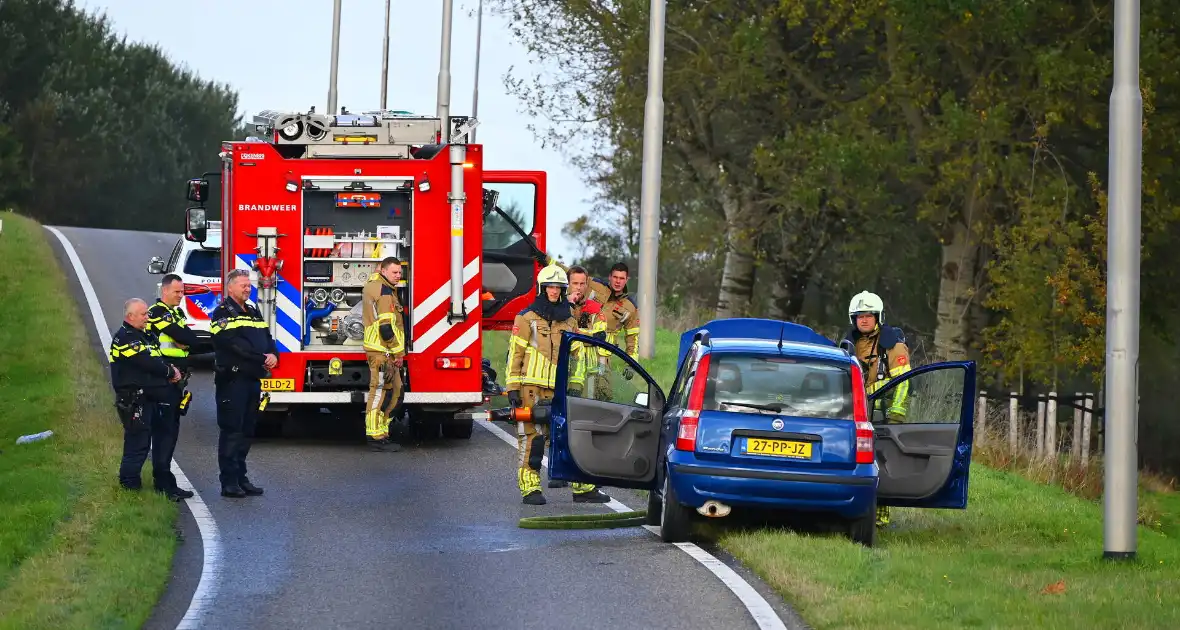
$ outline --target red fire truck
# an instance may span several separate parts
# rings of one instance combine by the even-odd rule
[[[512,317],[532,300],[539,255],[545,249],[546,175],[543,171],[485,171],[482,145],[467,143],[476,120],[451,115],[447,129],[440,118],[389,111],[319,115],[312,108],[308,113],[264,111],[253,118],[258,137],[222,144],[220,178],[213,172],[188,182],[185,239],[202,243],[206,236],[211,179],[218,183],[222,234],[222,280],[231,269],[251,270],[252,298],[268,322],[279,351],[279,363],[262,385],[269,396],[266,419],[280,421],[295,408],[356,407],[358,419],[368,394],[369,371],[362,343],[361,290],[381,259],[392,254],[404,262],[399,296],[404,312],[407,357],[403,373],[405,407],[412,432],[421,437],[469,438],[475,409],[485,402],[481,374],[482,330],[511,328]]]

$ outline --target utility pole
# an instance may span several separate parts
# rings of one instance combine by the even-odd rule
[[[385,0],[385,26],[383,44],[383,51],[382,72],[380,102],[380,109],[383,111],[387,109],[388,73],[390,32],[390,22],[391,0]]]
[[[477,30],[474,75],[472,118],[478,119],[479,80],[480,72],[481,39],[482,33],[482,19],[483,13],[482,8],[483,0],[479,0],[477,11]],[[470,133],[470,143],[476,143],[476,133],[477,129],[472,129]]]
[[[333,8],[333,19],[331,52],[330,85],[328,95],[328,116],[336,115],[337,101],[337,82],[338,74],[342,0],[335,0]]]
[[[1114,75],[1110,103],[1108,225],[1108,269],[1106,347],[1106,437],[1104,500],[1104,557],[1110,559],[1134,559],[1137,549],[1137,499],[1138,481],[1137,458],[1139,329],[1140,323],[1140,267],[1142,156],[1142,98],[1139,78],[1140,0],[1114,0]]]
[[[640,326],[638,347],[640,359],[653,358],[656,321],[658,240],[661,188],[663,121],[664,115],[663,86],[665,24],[665,0],[651,0],[649,22],[649,47],[647,96],[645,105],[642,168],[638,302]]]
[[[441,120],[443,132],[442,143],[448,143],[450,139],[450,127],[449,122],[451,77],[450,72],[451,39],[453,4],[453,0],[443,0],[442,27],[440,66],[438,77],[437,106],[437,115]]]

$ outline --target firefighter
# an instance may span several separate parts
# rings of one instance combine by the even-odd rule
[[[268,325],[255,305],[248,301],[251,291],[249,270],[235,269],[228,273],[224,289],[225,297],[210,315],[215,358],[215,391],[219,432],[218,459],[222,496],[236,498],[261,495],[264,490],[248,480],[246,462],[259,412],[269,398],[262,396],[261,379],[269,376],[270,370],[277,366],[277,349]]]
[[[177,490],[170,470],[171,458],[163,448],[152,448],[153,439],[161,433],[159,405],[170,400],[173,384],[181,380],[180,371],[163,360],[156,338],[146,331],[148,321],[148,305],[142,300],[134,297],[125,303],[123,324],[112,336],[108,357],[117,411],[124,429],[123,453],[118,476],[121,487],[138,491],[142,486],[141,471],[150,449],[155,487],[173,500],[194,496],[190,492]]]
[[[389,432],[392,411],[400,396],[402,387],[401,373],[405,352],[403,325],[403,309],[396,294],[396,289],[402,275],[402,265],[396,257],[386,257],[379,263],[378,272],[371,275],[364,287],[362,297],[363,306],[364,342],[370,373],[369,401],[366,413],[366,436],[371,448],[376,451],[397,452],[402,447],[390,439]]]
[[[569,283],[568,299],[574,319],[577,323],[577,332],[589,336],[596,335],[605,340],[605,323],[600,321],[597,316],[601,308],[601,303],[588,293],[589,274],[585,268],[578,265],[571,266],[567,269],[562,264],[556,263],[566,271]],[[591,380],[591,389],[594,384],[594,369],[597,365],[598,353],[588,348],[583,348],[571,368],[572,372],[569,378],[569,393],[576,396],[582,396],[585,390],[588,376]],[[548,488],[560,488],[568,486],[568,482],[557,480],[549,480]]]
[[[556,367],[562,332],[575,330],[577,326],[570,303],[562,296],[568,286],[567,274],[559,265],[551,264],[540,271],[538,278],[538,292],[535,302],[515,317],[508,351],[506,384],[511,407],[533,407],[552,400],[555,388]],[[545,423],[517,422],[518,446],[518,484],[525,505],[544,505],[546,501],[540,486],[540,471],[550,427]],[[572,487],[574,502],[605,503],[611,499],[591,484],[574,483]],[[573,349],[580,352],[580,344]]]
[[[870,395],[879,390],[892,380],[911,370],[909,349],[906,345],[903,331],[899,328],[883,325],[883,300],[877,295],[865,290],[853,297],[849,304],[848,314],[851,327],[842,344],[852,348],[863,369],[866,393]],[[883,410],[889,419],[904,421],[909,388],[909,382],[901,382],[887,401],[878,400],[875,407]],[[889,511],[887,506],[878,507],[877,518],[877,527],[883,527],[889,523]]]
[[[624,349],[627,355],[638,362],[638,337],[640,330],[640,324],[638,308],[627,292],[627,284],[629,280],[629,269],[625,262],[619,262],[612,266],[609,276],[605,281],[597,278],[590,280],[588,284],[588,292],[603,305],[598,318],[605,326],[607,340]],[[606,357],[610,353],[605,349],[599,349],[600,355]],[[623,337],[623,344],[619,343],[619,336]]]
[[[178,307],[183,299],[183,280],[179,275],[171,273],[163,277],[160,289],[160,297],[148,311],[147,329],[157,337],[164,360],[178,369],[182,379],[171,388],[171,396],[168,402],[159,404],[161,430],[157,436],[153,436],[153,454],[158,450],[162,459],[170,461],[174,454],[180,427],[179,417],[186,414],[192,398],[187,386],[191,373],[188,363],[189,349],[198,343],[197,336],[188,326],[184,311]],[[184,498],[191,498],[193,494],[177,487],[174,475],[169,470],[163,476],[163,486],[157,483],[156,490]]]

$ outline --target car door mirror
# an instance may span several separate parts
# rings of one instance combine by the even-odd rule
[[[152,257],[147,267],[147,271],[149,274],[158,275],[164,273],[165,262],[158,257]]]
[[[205,208],[197,207],[189,207],[186,211],[186,226],[185,239],[191,242],[203,243],[207,238],[208,224]]]
[[[640,392],[635,395],[634,405],[647,408],[649,401],[649,396],[648,392]]]

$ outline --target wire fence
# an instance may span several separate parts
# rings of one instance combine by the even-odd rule
[[[1005,435],[1010,449],[1014,452],[1025,451],[1048,460],[1066,454],[1085,464],[1092,455],[1101,456],[1103,452],[1105,418],[1103,401],[1092,392],[1076,392],[1072,395],[1055,392],[1027,395],[1017,393],[999,394],[980,391],[976,408],[975,427],[976,440],[981,441]]]

